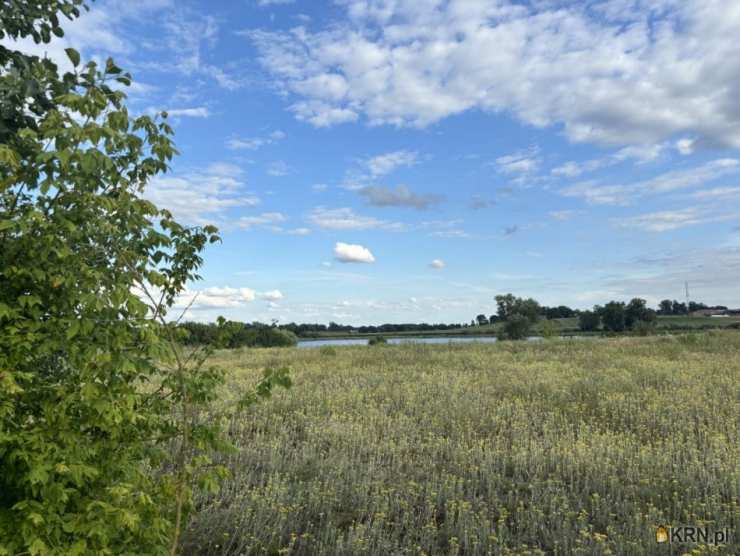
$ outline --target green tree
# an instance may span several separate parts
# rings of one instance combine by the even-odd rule
[[[523,340],[529,337],[532,324],[526,316],[519,314],[513,314],[505,321],[498,335],[499,339],[504,340]]]
[[[0,347],[0,555],[175,554],[194,486],[214,488],[223,470],[210,464],[209,451],[225,448],[218,417],[206,420],[203,414],[222,380],[221,371],[206,365],[209,349],[183,353],[175,326],[168,321],[168,312],[187,282],[197,279],[203,247],[219,238],[214,227],[185,228],[141,197],[148,179],[165,170],[175,152],[167,120],[128,114],[124,94],[111,85],[126,86],[132,79],[109,59],[100,68],[94,61],[82,65],[77,51],[66,49],[75,71],[60,75],[55,63],[0,46]],[[56,0],[52,2],[4,2],[0,11],[0,38],[30,38],[39,43],[64,34],[59,21],[80,16],[81,0]],[[274,384],[289,384],[284,370],[266,371],[264,380],[242,400],[244,405],[267,395]]]
[[[499,295],[495,298],[497,305],[499,318],[505,322],[499,334],[500,339],[508,339],[517,340],[524,339],[529,335],[531,327],[536,323],[539,318],[540,312],[540,305],[532,298],[525,299],[516,297],[509,293],[505,295]]]
[[[621,332],[625,330],[625,304],[622,302],[611,301],[599,310],[599,315],[602,321],[604,329],[613,332]]]
[[[641,327],[643,331],[648,330],[657,323],[657,314],[654,310],[647,308],[646,300],[638,298],[633,298],[625,308],[625,324],[627,328],[634,329],[637,324],[642,322]]]
[[[601,319],[597,311],[582,311],[579,315],[579,329],[582,331],[597,331],[601,323]]]
[[[664,299],[659,304],[659,313],[662,315],[671,315],[673,312],[673,302],[668,299]]]

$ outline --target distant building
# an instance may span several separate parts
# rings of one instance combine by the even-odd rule
[[[721,316],[725,316],[726,310],[722,309],[711,309],[701,309],[690,313],[690,316],[695,317],[706,317]]]
[[[695,317],[740,317],[740,309],[716,309],[709,308],[705,309],[701,309],[690,313],[690,316]]]

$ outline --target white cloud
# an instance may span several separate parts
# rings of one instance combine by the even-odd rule
[[[257,0],[257,5],[260,7],[266,7],[276,5],[284,5],[291,4],[295,2],[295,0]]]
[[[275,144],[286,137],[286,134],[280,130],[277,130],[265,136],[246,138],[242,138],[234,137],[227,140],[226,143],[227,148],[234,150],[246,149],[247,150],[256,150],[264,146]]]
[[[722,0],[580,2],[536,2],[451,0],[447,2],[420,2],[416,0],[342,0],[347,18],[314,33],[300,27],[287,32],[248,31],[243,33],[258,46],[261,61],[284,90],[298,99],[292,108],[299,117],[320,126],[364,117],[371,124],[425,126],[449,116],[473,109],[511,113],[525,123],[538,127],[562,124],[566,135],[573,141],[628,145],[655,144],[681,134],[691,134],[701,144],[740,147],[740,114],[734,100],[740,96],[740,41],[735,40],[740,20],[740,5]],[[327,81],[342,82],[342,87],[321,87]]]
[[[429,265],[429,266],[434,269],[442,269],[446,267],[447,265],[444,260],[438,259],[433,259]]]
[[[692,154],[694,151],[694,145],[695,141],[693,139],[686,138],[676,141],[676,148],[680,154],[686,156]]]
[[[434,204],[440,201],[440,197],[432,194],[419,194],[412,192],[406,185],[399,185],[394,189],[382,186],[369,186],[364,188],[359,191],[360,195],[364,197],[367,203],[373,206],[380,207],[407,207],[419,210],[427,209]]]
[[[642,145],[634,145],[625,147],[607,156],[600,158],[588,160],[581,162],[569,161],[551,170],[552,176],[565,177],[577,177],[585,173],[591,172],[602,168],[606,168],[630,160],[636,161],[639,164],[656,161],[668,150],[668,143],[660,143],[662,144]]]
[[[403,166],[409,167],[415,165],[418,161],[418,153],[404,150],[391,152],[376,156],[369,159],[364,162],[372,177],[375,178],[386,175]]]
[[[572,219],[576,215],[580,214],[580,211],[574,210],[560,210],[558,211],[550,211],[548,214],[552,219],[560,221],[567,221]]]
[[[283,161],[275,161],[269,165],[267,171],[268,175],[276,177],[283,177],[289,175],[291,172],[291,170],[287,163]]]
[[[190,306],[192,310],[205,309],[219,309],[240,307],[256,299],[256,293],[253,289],[247,288],[215,287],[198,290],[194,290],[186,289],[176,300],[175,307],[180,309]]]
[[[205,171],[197,171],[185,174],[169,175],[160,175],[153,178],[144,190],[144,197],[159,207],[169,209],[181,223],[193,225],[223,224],[230,209],[256,206],[259,202],[259,198],[245,191],[243,184],[234,173],[234,165],[221,165],[217,163],[212,165]]]
[[[335,244],[334,255],[336,260],[342,263],[372,263],[376,261],[372,253],[365,247],[360,245],[339,242]]]
[[[539,158],[536,156],[537,150],[532,151],[522,152],[499,157],[495,160],[499,172],[509,174],[528,174],[537,170],[541,162]]]
[[[261,293],[260,296],[263,300],[266,300],[272,302],[276,302],[281,300],[285,297],[278,289],[273,290]]]
[[[691,194],[691,198],[702,200],[713,200],[736,199],[740,199],[740,187],[718,187],[710,189],[698,191]]]
[[[383,229],[393,231],[402,231],[405,227],[401,224],[393,223],[371,217],[356,215],[351,208],[344,208],[330,209],[323,207],[317,207],[312,211],[308,217],[308,221],[312,224],[320,228],[328,230],[356,230]]]
[[[720,213],[707,207],[692,207],[683,209],[655,212],[631,217],[611,219],[613,223],[621,228],[645,230],[651,232],[666,232],[694,225],[716,222],[720,222],[737,219],[740,213]]]
[[[238,219],[237,224],[240,228],[247,230],[256,226],[264,226],[275,225],[286,221],[287,217],[281,213],[277,212],[268,212],[270,213],[265,213],[255,216],[245,216]]]
[[[203,118],[208,118],[210,115],[209,109],[206,107],[195,107],[191,108],[187,108],[171,109],[165,110],[171,118],[176,118],[182,117]],[[163,110],[153,110],[153,112],[160,112]]]
[[[723,176],[740,171],[740,160],[729,158],[714,160],[693,168],[669,171],[653,178],[632,184],[600,185],[596,182],[590,181],[580,183],[561,189],[560,194],[569,197],[579,197],[591,204],[625,205],[643,196],[672,192],[701,185]]]

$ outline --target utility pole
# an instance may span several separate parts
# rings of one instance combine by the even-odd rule
[[[685,285],[686,303],[687,315],[690,315],[690,310],[689,308],[690,304],[689,285],[688,280],[687,282],[686,280]]]

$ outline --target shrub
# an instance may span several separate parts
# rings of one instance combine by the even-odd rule
[[[324,345],[319,348],[319,354],[323,357],[334,357],[337,355],[337,351],[335,347],[328,345]]]
[[[371,338],[370,338],[367,345],[371,346],[380,345],[384,345],[388,343],[386,338],[383,336],[375,336]]]
[[[635,335],[642,336],[646,336],[651,335],[655,333],[657,329],[656,323],[653,321],[640,320],[633,323],[632,330]]]
[[[499,331],[498,338],[501,340],[525,340],[530,334],[531,322],[529,318],[523,315],[515,314],[505,320],[502,328]]]
[[[556,338],[559,334],[559,327],[555,323],[550,320],[546,320],[541,323],[540,332],[543,338],[548,339]]]

